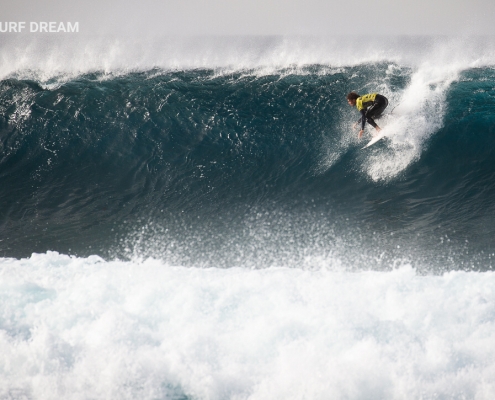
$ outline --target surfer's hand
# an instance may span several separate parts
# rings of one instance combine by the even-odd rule
[[[356,129],[357,128],[359,123],[357,122],[355,122],[352,126],[353,129]]]
[[[360,130],[358,136],[359,140],[361,138],[364,132],[364,130]]]
[[[376,131],[379,132],[381,131],[381,128],[378,126],[376,126]]]

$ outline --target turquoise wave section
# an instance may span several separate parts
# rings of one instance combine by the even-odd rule
[[[93,72],[63,81],[39,81],[9,78],[0,83],[0,256],[18,258],[50,250],[83,257],[96,254],[106,259],[157,258],[181,265],[263,268],[274,265],[302,265],[310,254],[312,268],[316,255],[339,257],[344,267],[354,269],[383,269],[405,260],[420,270],[470,269],[487,270],[493,269],[495,225],[495,72],[492,68],[469,68],[453,78],[421,79],[427,72],[395,63],[382,62],[335,68],[318,64],[296,69],[288,67],[267,73],[247,69],[228,73],[213,69],[151,70],[118,74]],[[353,89],[363,93],[377,91],[389,97],[390,107],[381,124],[391,135],[368,149],[361,149],[371,137],[371,129],[360,142],[352,126],[359,114],[345,103],[345,95]]]

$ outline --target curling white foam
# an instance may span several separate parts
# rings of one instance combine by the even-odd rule
[[[365,171],[375,181],[390,179],[398,175],[414,161],[419,158],[426,142],[433,134],[441,128],[446,109],[445,104],[447,92],[452,82],[457,79],[464,66],[448,64],[433,64],[426,61],[413,72],[408,87],[401,93],[390,93],[391,103],[399,104],[393,111],[384,129],[388,132],[390,142],[387,151],[379,151],[371,152],[364,164]]]
[[[360,93],[379,92],[389,98],[388,118],[378,122],[387,132],[389,139],[367,149],[358,157],[356,165],[373,181],[390,181],[398,176],[415,161],[419,159],[431,136],[442,127],[446,109],[446,97],[451,84],[457,80],[462,72],[467,69],[495,65],[495,41],[493,37],[461,38],[438,37],[434,38],[383,38],[368,42],[366,48],[359,48],[359,38],[343,40],[341,52],[336,51],[330,65],[359,66],[367,68],[369,63],[378,62],[389,63],[388,70],[360,88],[351,87]],[[350,114],[342,117],[349,122],[331,128],[332,132],[324,139],[321,158],[315,169],[317,173],[322,173],[332,167],[348,149],[357,146],[362,146],[372,137],[367,134],[363,140],[357,141],[357,132],[350,128],[356,119]],[[390,77],[407,76],[409,83],[404,90],[398,91],[390,86]],[[350,47],[355,53],[353,58],[347,51]],[[350,81],[356,76],[347,76]],[[368,126],[368,130],[375,131]]]
[[[227,72],[258,69],[263,73],[269,74],[281,68],[296,67],[316,64],[334,67],[366,64],[384,61],[413,66],[443,55],[448,63],[456,60],[464,65],[479,66],[495,64],[495,41],[491,38],[397,37],[329,37],[235,36],[138,38],[132,37],[85,36],[81,34],[70,38],[62,36],[5,36],[0,45],[0,79],[12,76],[44,82],[55,79],[63,81],[85,73],[97,71],[101,73],[114,74],[148,70],[154,68],[169,70],[204,68],[225,70]]]
[[[116,261],[106,262],[95,256],[83,259],[48,252],[20,260],[0,259],[0,398],[67,399],[155,399],[159,398],[226,399],[360,399],[449,398],[494,399],[495,393],[495,273],[452,272],[439,276],[419,276],[408,267],[388,272],[337,272],[329,270],[310,271],[283,268],[253,269],[208,269],[172,267],[151,259],[141,263]]]
[[[386,181],[396,177],[420,157],[429,138],[442,127],[446,109],[445,105],[447,93],[452,83],[458,79],[461,72],[467,69],[489,65],[494,65],[493,40],[480,38],[476,41],[464,39],[450,39],[444,38],[435,41],[430,48],[421,55],[419,53],[415,63],[410,64],[412,71],[409,85],[401,92],[393,92],[387,85],[380,82],[374,82],[377,91],[379,90],[390,99],[390,108],[395,107],[385,127],[389,140],[386,149],[376,147],[365,150],[370,154],[364,160],[362,166],[365,173],[374,181]]]

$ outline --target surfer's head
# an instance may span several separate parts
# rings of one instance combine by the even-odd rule
[[[354,106],[356,105],[356,100],[361,96],[355,92],[349,92],[346,97],[349,104],[349,105]]]

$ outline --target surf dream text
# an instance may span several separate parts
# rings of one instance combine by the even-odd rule
[[[29,22],[29,24],[26,22],[0,22],[0,33],[20,33],[24,32],[35,33],[79,33],[79,22]]]

